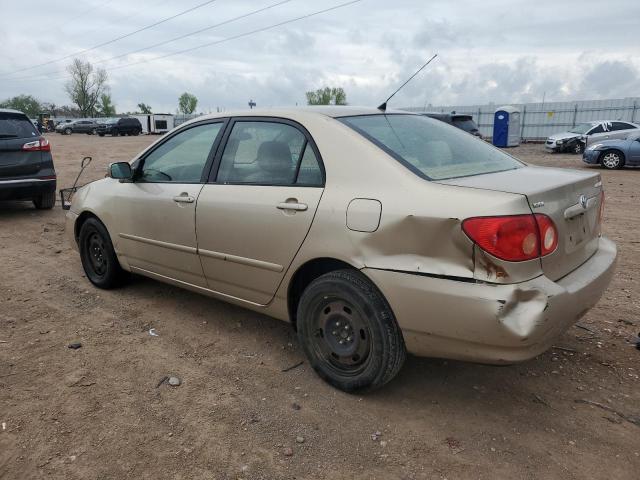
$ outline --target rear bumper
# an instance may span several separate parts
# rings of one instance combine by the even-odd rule
[[[34,198],[48,192],[56,190],[56,179],[47,179],[29,178],[31,179],[7,180],[0,180],[0,200],[25,200]]]
[[[543,276],[518,284],[502,285],[459,281],[383,270],[367,269],[363,270],[378,286],[388,301],[402,330],[408,351],[416,355],[449,358],[487,363],[512,363],[527,360],[547,350],[560,335],[595,305],[607,287],[613,275],[617,253],[614,243],[603,237],[600,241],[598,251],[585,263],[567,276],[555,282]]]

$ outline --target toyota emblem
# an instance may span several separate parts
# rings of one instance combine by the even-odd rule
[[[582,208],[586,210],[587,208],[587,198],[583,193],[579,198],[579,203],[582,207]]]

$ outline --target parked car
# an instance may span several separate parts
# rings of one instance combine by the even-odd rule
[[[472,115],[464,114],[457,114],[454,112],[450,113],[428,112],[423,113],[423,115],[433,118],[454,126],[475,136],[482,138],[477,125],[474,121]]]
[[[556,134],[546,138],[545,146],[549,151],[560,152],[582,153],[588,145],[602,140],[618,138],[621,139],[625,138],[628,134],[638,130],[640,126],[629,122],[603,120],[605,121],[595,121],[582,123],[577,125],[569,131]]]
[[[75,120],[75,121],[60,123],[56,127],[56,132],[61,134],[68,135],[75,133],[79,133],[94,134],[98,133],[98,125],[95,121],[91,120]]]
[[[45,137],[41,136],[32,122],[24,113],[14,110],[0,109],[0,200],[32,200],[37,209],[50,209],[55,205],[56,186],[56,176],[49,142]]]
[[[640,131],[629,134],[625,139],[619,140],[604,140],[590,145],[585,151],[583,155],[583,162],[590,164],[599,164],[603,167],[609,169],[619,169],[626,165],[631,166],[640,166]]]
[[[287,110],[254,110],[249,114],[218,114],[201,117],[180,126],[143,151],[132,161],[111,164],[108,177],[79,188],[67,213],[67,231],[79,254],[88,279],[100,289],[121,286],[130,272],[154,278],[291,322],[312,368],[327,382],[346,391],[377,388],[392,379],[400,369],[407,351],[417,355],[507,364],[529,359],[548,349],[557,337],[597,302],[612,278],[617,247],[600,233],[604,189],[598,172],[530,167],[483,141],[426,116],[356,107],[318,107]]]
[[[137,118],[127,117],[118,118],[110,119],[99,125],[97,131],[98,135],[103,136],[109,134],[113,136],[126,135],[139,135],[142,131],[142,126],[140,122]]]

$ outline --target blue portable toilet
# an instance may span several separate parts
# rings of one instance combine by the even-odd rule
[[[494,115],[493,138],[493,145],[499,147],[509,147],[518,146],[520,143],[520,110],[511,106],[505,106],[496,110]]]

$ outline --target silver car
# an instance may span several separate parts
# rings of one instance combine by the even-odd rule
[[[555,134],[547,138],[545,146],[549,151],[560,152],[582,153],[589,145],[603,140],[616,139],[622,139],[626,138],[628,134],[638,131],[640,126],[630,122],[606,120],[599,120],[579,124],[568,131]]]

